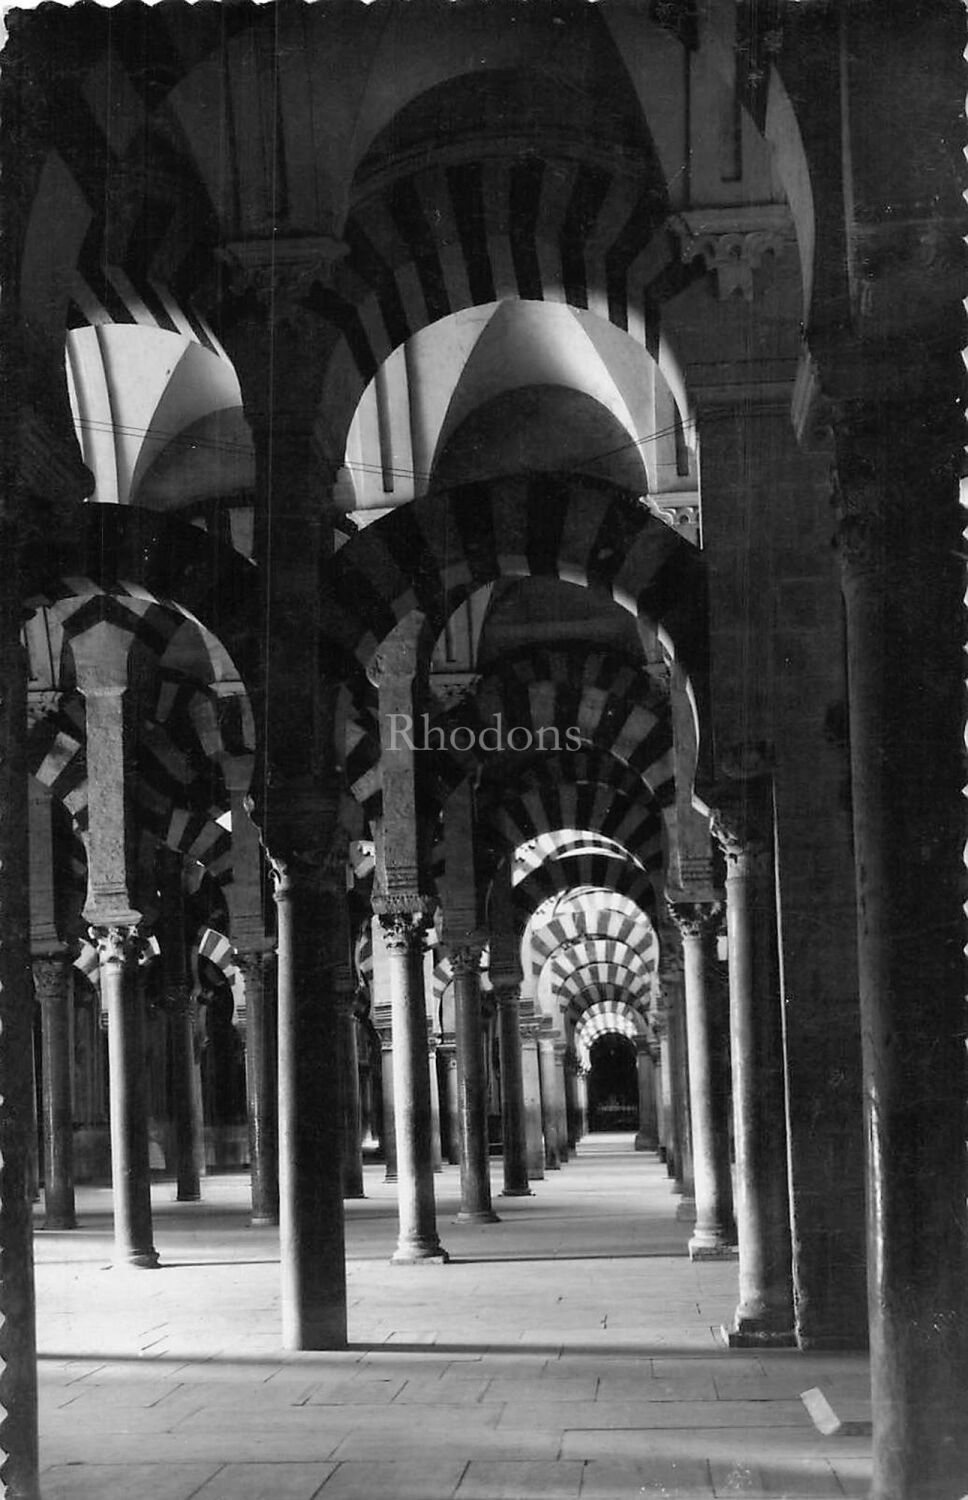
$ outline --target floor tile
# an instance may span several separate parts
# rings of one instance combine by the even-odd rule
[[[335,1465],[331,1463],[293,1463],[254,1464],[236,1463],[228,1464],[209,1480],[192,1496],[192,1500],[312,1500],[324,1482],[334,1471]]]
[[[195,1495],[213,1472],[215,1465],[173,1464],[90,1464],[58,1465],[44,1470],[42,1477],[42,1492],[45,1500],[135,1500],[187,1500]]]
[[[457,1492],[457,1500],[578,1500],[584,1466],[581,1462],[565,1461],[553,1462],[493,1460],[473,1460],[469,1464]]]

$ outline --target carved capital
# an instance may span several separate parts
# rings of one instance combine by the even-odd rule
[[[497,1006],[513,1005],[520,1002],[521,990],[521,985],[519,981],[496,980],[492,979],[493,992]]]
[[[378,917],[383,940],[388,952],[401,956],[407,956],[414,952],[422,950],[427,924],[426,915],[419,910],[401,909],[396,911],[386,910],[379,912]]]
[[[31,959],[36,1000],[42,1005],[57,1005],[63,1003],[68,994],[70,962],[66,956],[46,955]]]
[[[480,970],[484,946],[483,942],[468,941],[461,944],[450,946],[448,952],[454,979],[471,974],[478,974]]]
[[[791,237],[792,228],[789,216],[784,210],[723,210],[709,209],[686,213],[673,220],[671,228],[678,243],[680,258],[686,265],[700,258],[713,278],[717,298],[722,301],[736,294],[751,302],[754,295],[753,273],[762,266],[765,256],[780,256]]]
[[[90,939],[97,949],[99,966],[103,968],[113,965],[120,967],[139,957],[142,945],[136,926],[90,926],[88,931]]]
[[[316,327],[317,319],[307,305],[315,287],[325,288],[331,284],[334,266],[348,251],[348,246],[334,236],[319,235],[282,238],[274,235],[270,238],[232,242],[216,252],[228,272],[231,295],[252,299],[264,309],[274,324],[285,323],[303,331]]]
[[[718,902],[666,901],[669,914],[679,931],[683,939],[692,938],[705,939],[713,935],[721,925],[722,907]]]
[[[724,789],[718,794],[710,811],[710,832],[721,848],[732,873],[739,873],[738,866],[752,860],[762,860],[769,856],[772,846],[772,816],[767,787],[750,781]]]

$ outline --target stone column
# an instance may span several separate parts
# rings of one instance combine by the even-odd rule
[[[480,980],[481,943],[470,943],[465,946],[450,948],[453,976],[458,1085],[458,1118],[460,1153],[461,1202],[458,1221],[497,1222],[498,1218],[491,1205],[485,1059]]]
[[[646,1036],[638,1036],[636,1040],[636,1065],[638,1094],[639,1124],[634,1143],[635,1151],[656,1151],[658,1147],[656,1100],[656,1069],[653,1061],[651,1044]]]
[[[545,1174],[545,1154],[542,1124],[540,1070],[538,1047],[539,1023],[532,1018],[520,1024],[520,1037],[521,1065],[527,1174],[530,1181],[541,1180]]]
[[[438,1055],[441,1060],[442,1086],[442,1117],[446,1122],[447,1158],[450,1164],[458,1165],[460,1158],[459,1141],[460,1137],[459,1114],[458,1075],[456,1045],[453,1039],[446,1039],[438,1045]]]
[[[324,841],[329,845],[334,830],[318,827],[319,843],[304,852],[293,850],[287,861],[273,856],[274,893],[277,906],[278,1046],[280,1238],[284,1346],[295,1349],[324,1349],[345,1347],[347,1326],[342,1177],[340,1153],[342,1126],[337,1048],[338,1004],[332,976],[340,954],[331,952],[330,941],[339,924],[334,909],[346,871],[336,843],[336,868],[329,870],[313,857]],[[301,837],[311,837],[320,811],[310,798],[296,826]]]
[[[384,1181],[395,1183],[398,1177],[395,1117],[395,1100],[392,1032],[388,1026],[380,1028],[381,1052],[381,1145],[385,1168]]]
[[[264,950],[236,951],[236,966],[240,974],[245,997],[244,1036],[251,1203],[251,1227],[271,1226],[279,1223],[279,1186],[277,1100],[277,1063],[273,997],[268,979],[274,956]]]
[[[43,1110],[45,1228],[52,1230],[72,1230],[76,1227],[73,1155],[73,1127],[70,964],[65,955],[52,955],[33,959],[34,986],[41,1013]]]
[[[425,915],[419,911],[382,912],[380,918],[389,969],[393,1038],[393,1084],[399,1224],[398,1244],[391,1260],[396,1264],[430,1261],[444,1263],[448,1258],[439,1240],[436,1223],[427,1022],[423,978]]]
[[[571,1154],[569,1134],[567,1096],[565,1074],[565,1057],[567,1049],[564,1042],[558,1041],[555,1045],[553,1053],[556,1079],[555,1085],[554,1106],[556,1110],[559,1158],[561,1164],[566,1164]]]
[[[563,1058],[564,1093],[567,1137],[569,1152],[573,1153],[577,1148],[580,1135],[578,1096],[578,1067],[577,1060],[571,1049],[567,1048]]]
[[[711,826],[725,853],[733,1100],[737,1182],[736,1216],[739,1256],[739,1303],[726,1336],[731,1347],[768,1345],[785,1346],[795,1343],[785,1119],[785,1101],[772,842],[770,786],[751,782],[739,785],[728,803],[713,811]]]
[[[357,1037],[357,1025],[352,992],[344,992],[339,995],[338,1032],[339,1063],[342,1091],[342,1165],[344,1198],[357,1199],[364,1197],[361,1115]]]
[[[129,635],[109,622],[98,621],[71,640],[77,684],[85,699],[88,782],[88,825],[85,836],[88,865],[87,897],[83,913],[99,953],[102,1006],[107,1016],[109,1064],[109,1103],[114,1214],[114,1263],[149,1268],[156,1266],[159,1259],[152,1243],[148,1128],[145,1091],[145,1023],[142,997],[132,971],[140,945],[138,928],[142,916],[132,903],[136,872],[132,864],[133,842],[127,792],[133,709],[127,694]]]
[[[204,1125],[198,1074],[198,999],[192,992],[186,949],[185,917],[180,857],[169,850],[159,850],[158,862],[161,894],[160,940],[170,1049],[171,1089],[176,1161],[176,1201],[196,1202],[201,1200],[201,1175],[204,1168]]]
[[[666,1166],[667,1175],[674,1179],[678,1173],[673,1122],[672,1095],[672,1076],[668,1014],[663,1003],[662,1011],[656,1015],[655,1028],[658,1041],[658,1057],[656,1065],[658,1130],[660,1143],[659,1153]]]
[[[432,1023],[428,1022],[428,1051],[430,1098],[431,1150],[434,1174],[442,1170],[443,1159],[442,1150],[439,1081],[436,1055],[438,1046],[438,1042],[433,1030]]]
[[[170,1041],[172,1105],[174,1117],[176,1168],[176,1200],[180,1202],[196,1202],[201,1200],[201,1174],[204,1163],[204,1135],[202,1103],[198,1077],[199,1067],[198,1029],[199,1021],[199,1004],[185,980],[167,985],[167,1004]]]
[[[541,1107],[545,1154],[545,1166],[547,1170],[559,1170],[562,1164],[560,1126],[561,1108],[559,1100],[559,1074],[555,1064],[555,1043],[553,1035],[539,1034],[538,1043],[541,1094]]]
[[[663,982],[666,1005],[668,1075],[669,1083],[669,1127],[671,1139],[670,1163],[673,1167],[673,1191],[691,1201],[694,1188],[689,1102],[688,1064],[685,1029],[685,1008],[681,973],[668,972]]]
[[[153,1269],[159,1262],[153,1242],[150,1184],[148,1124],[145,1108],[145,1033],[143,1001],[132,970],[139,949],[136,928],[91,928],[91,936],[98,946],[102,1004],[107,1016],[109,1064],[109,1108],[114,1216],[114,1264]]]
[[[495,995],[498,1013],[501,1081],[503,1159],[503,1193],[507,1196],[526,1196],[530,1194],[528,1178],[525,1108],[520,1031],[520,986],[516,983],[495,983]]]
[[[682,937],[686,1031],[696,1224],[689,1242],[690,1259],[734,1258],[736,1238],[725,1096],[717,1066],[717,1032],[714,997],[707,984],[708,971],[715,957],[711,949],[720,917],[720,906],[676,901],[669,909]]]
[[[965,1133],[966,1068],[964,981],[964,513],[957,500],[964,441],[963,376],[953,339],[949,366],[930,371],[924,395],[864,405],[845,400],[837,411],[835,433],[842,518],[839,537],[846,608],[849,712],[868,1189],[867,1241],[874,1446],[873,1498],[951,1500],[964,1494],[968,1473],[968,1238]],[[963,342],[963,311],[953,302],[949,313]]]
[[[264,861],[258,833],[250,815],[248,792],[250,769],[248,762],[225,760],[222,767],[231,793],[232,879],[225,889],[237,977],[234,1023],[244,1045],[251,1202],[251,1227],[271,1226],[279,1223],[278,1131],[277,1126],[277,1058],[273,972],[275,961],[272,941],[267,937],[264,904]]]
[[[345,901],[345,848],[340,847],[338,825],[341,773],[335,731],[338,684],[329,674],[324,645],[320,577],[334,550],[333,459],[327,452],[319,408],[328,350],[324,324],[313,308],[344,246],[324,233],[305,239],[253,238],[225,247],[232,294],[219,330],[237,372],[256,454],[255,552],[262,590],[259,670],[252,689],[254,718],[262,731],[253,786],[255,818],[273,874],[277,919],[278,1130],[283,1342],[290,1349],[344,1348],[347,1335],[341,1148],[342,1125],[337,1048],[338,1011],[336,973],[343,961],[340,903]]]

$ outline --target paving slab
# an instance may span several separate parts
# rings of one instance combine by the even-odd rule
[[[451,1225],[459,1200],[459,1173],[449,1165],[434,1181],[452,1264],[411,1269],[388,1264],[396,1239],[395,1189],[372,1164],[365,1168],[367,1198],[346,1203],[350,1347],[336,1351],[282,1350],[277,1230],[248,1228],[249,1193],[244,1173],[209,1177],[201,1204],[177,1205],[169,1182],[153,1186],[154,1235],[164,1263],[157,1273],[106,1271],[111,1241],[110,1196],[102,1189],[78,1189],[79,1235],[38,1236],[37,1270],[43,1500],[401,1500],[547,1500],[718,1499],[720,1494],[810,1500],[867,1493],[871,1440],[822,1437],[810,1422],[799,1395],[813,1386],[863,1400],[868,1383],[865,1357],[726,1350],[717,1331],[737,1304],[737,1265],[691,1263],[664,1167],[625,1139],[592,1137],[562,1171],[536,1184],[533,1198],[502,1201],[500,1225]]]

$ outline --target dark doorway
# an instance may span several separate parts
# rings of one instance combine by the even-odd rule
[[[589,1130],[635,1130],[638,1126],[638,1097],[635,1047],[628,1037],[615,1033],[607,1033],[596,1038],[590,1052],[591,1068],[588,1080]]]

